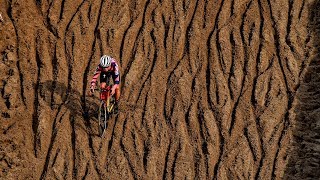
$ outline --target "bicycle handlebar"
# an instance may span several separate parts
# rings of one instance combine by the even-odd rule
[[[105,90],[110,91],[111,91],[112,86],[111,85],[107,85],[109,86],[106,86]],[[102,89],[100,87],[96,87],[92,90],[96,91],[97,90],[101,91]],[[91,88],[90,87],[90,91],[93,93]]]

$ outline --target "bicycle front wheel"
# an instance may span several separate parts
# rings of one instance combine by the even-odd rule
[[[101,101],[99,108],[99,134],[102,138],[103,136],[105,131],[107,127],[106,125],[107,115],[107,110],[103,101]]]

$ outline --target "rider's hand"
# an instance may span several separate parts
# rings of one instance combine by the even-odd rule
[[[93,94],[91,90],[90,90],[88,94],[88,96],[93,96]]]
[[[95,88],[95,83],[92,83],[90,89],[90,95],[93,95]]]

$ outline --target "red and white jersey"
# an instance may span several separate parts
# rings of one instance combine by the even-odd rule
[[[92,79],[91,81],[91,85],[92,83],[96,83],[97,79],[101,73],[102,72],[111,72],[113,77],[113,79],[115,84],[119,84],[120,82],[120,74],[118,65],[115,59],[113,58],[112,57],[111,64],[111,68],[107,67],[109,68],[104,68],[100,66],[100,64],[97,66]]]

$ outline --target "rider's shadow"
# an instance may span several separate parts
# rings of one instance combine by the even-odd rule
[[[57,109],[61,106],[65,106],[70,112],[72,117],[82,117],[85,121],[86,128],[92,129],[91,128],[93,121],[97,121],[98,114],[97,109],[99,106],[99,97],[95,96],[90,97],[84,96],[76,89],[69,88],[64,84],[59,82],[53,81],[46,81],[35,85],[35,89],[39,91],[38,99],[41,98],[47,103],[47,105],[51,107],[51,109]]]

